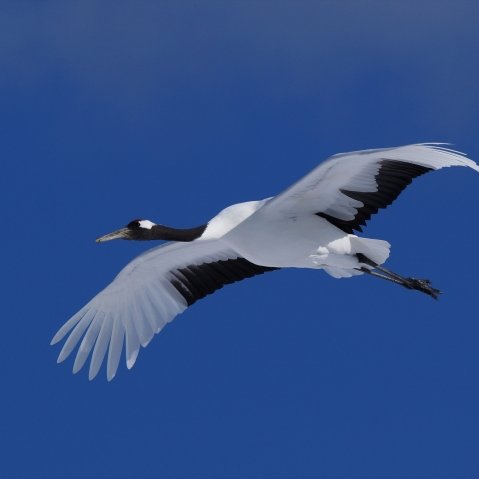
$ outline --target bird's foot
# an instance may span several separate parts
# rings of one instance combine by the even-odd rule
[[[429,295],[435,299],[437,299],[442,292],[439,290],[431,286],[431,281],[426,279],[419,279],[408,277],[403,285],[409,289],[414,289],[422,292]]]

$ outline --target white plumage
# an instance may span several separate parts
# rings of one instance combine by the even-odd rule
[[[127,367],[131,368],[135,363],[141,345],[145,347],[164,326],[197,300],[227,284],[278,268],[289,267],[322,269],[337,278],[369,273],[436,297],[439,292],[430,286],[428,281],[402,277],[381,267],[389,255],[389,242],[359,237],[353,231],[359,231],[372,214],[391,203],[413,178],[429,171],[451,166],[467,166],[479,172],[479,167],[464,155],[437,144],[421,144],[394,148],[362,151],[335,155],[322,163],[310,173],[276,197],[234,205],[225,209],[203,226],[189,230],[178,230],[155,224],[148,220],[134,220],[127,227],[98,239],[164,239],[177,240],[150,249],[130,262],[110,284],[60,328],[52,341],[52,345],[68,336],[57,360],[63,362],[79,344],[72,372],[80,370],[91,354],[89,379],[96,376],[107,354],[107,380],[114,378],[125,345]]]
[[[135,363],[140,346],[146,347],[154,335],[161,331],[164,326],[187,308],[186,301],[171,283],[172,271],[195,264],[239,257],[229,248],[220,249],[219,241],[206,240],[184,243],[170,243],[158,246],[143,253],[127,265],[117,276],[111,284],[96,296],[61,328],[53,339],[52,344],[60,340],[73,329],[63,347],[58,359],[59,363],[67,358],[81,339],[83,334],[87,330],[80,345],[73,368],[74,373],[81,369],[93,348],[89,377],[94,378],[99,370],[111,338],[108,357],[107,377],[112,380],[116,372],[124,340],[126,344],[126,357],[127,367],[131,368]]]

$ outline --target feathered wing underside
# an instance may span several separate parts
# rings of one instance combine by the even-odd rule
[[[52,345],[68,336],[58,358],[58,362],[65,360],[79,343],[72,372],[78,372],[91,355],[89,378],[93,379],[97,375],[106,355],[107,357],[107,377],[110,381],[115,375],[125,346],[127,368],[131,368],[136,360],[141,346],[146,347],[151,340],[164,326],[196,301],[228,284],[276,269],[256,265],[239,256],[230,248],[222,245],[220,241],[198,241],[187,243],[169,243],[154,248],[141,255],[128,264],[111,283],[68,321],[61,328],[53,338]]]
[[[189,306],[198,300],[212,293],[226,285],[270,271],[272,271],[279,268],[262,266],[252,263],[241,256],[234,259],[223,260],[206,263],[189,265],[171,272],[172,276],[171,283],[186,301]]]
[[[451,166],[466,166],[479,171],[479,167],[471,160],[460,153],[443,147],[437,144],[419,144],[395,148],[361,151],[335,155],[321,164],[310,173],[265,205],[261,211],[273,215],[292,216],[296,215],[315,214],[326,219],[347,233],[361,230],[371,216],[392,203],[413,179],[427,172]]]
[[[326,219],[339,228],[347,233],[354,233],[354,230],[361,232],[363,227],[373,214],[377,213],[379,209],[385,208],[391,204],[407,186],[411,183],[413,179],[432,170],[431,168],[402,161],[395,161],[383,159],[379,161],[379,167],[374,176],[375,187],[375,191],[365,192],[340,188],[339,192],[347,198],[346,200],[356,211],[352,219],[349,218],[352,216],[337,205],[333,205],[324,212],[320,211],[315,214]]]

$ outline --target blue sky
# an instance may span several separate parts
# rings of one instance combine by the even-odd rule
[[[390,268],[406,275],[429,278],[446,293],[437,301],[369,277],[337,281],[318,271],[279,271],[230,286],[200,302],[174,321],[142,352],[132,372],[123,366],[111,384],[102,376],[90,383],[85,372],[71,375],[72,361],[56,366],[59,349],[48,345],[57,328],[116,275],[123,265],[149,245],[124,242],[96,245],[93,239],[139,217],[179,227],[201,224],[228,204],[275,195],[332,153],[426,141],[451,142],[478,162],[479,87],[478,4],[473,1],[382,2],[378,1],[208,1],[0,2],[1,196],[3,208],[3,327],[0,414],[1,477],[17,478],[388,478],[471,478],[479,476],[479,327],[477,315],[477,212],[479,175],[457,168],[422,177],[392,206],[372,220],[364,235],[392,241]]]

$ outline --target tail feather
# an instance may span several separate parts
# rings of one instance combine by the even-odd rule
[[[362,238],[355,236],[351,235],[350,239],[351,241],[352,253],[356,254],[360,253],[364,255],[376,264],[381,265],[388,259],[390,252],[390,243],[384,240],[373,239],[367,238]]]

